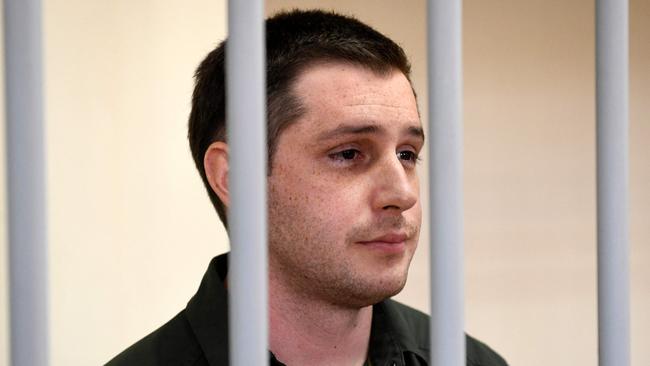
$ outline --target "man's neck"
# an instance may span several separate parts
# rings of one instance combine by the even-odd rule
[[[339,306],[315,299],[299,296],[275,281],[271,280],[269,293],[270,311],[270,348],[277,359],[288,366],[299,365],[350,365],[359,366],[363,364],[367,356],[372,318],[372,306],[361,308],[352,308]]]

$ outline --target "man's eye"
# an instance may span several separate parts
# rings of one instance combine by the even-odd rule
[[[329,155],[332,159],[341,161],[348,160],[354,160],[359,158],[361,154],[360,151],[353,149],[349,149],[334,153]]]
[[[399,159],[414,162],[416,162],[419,158],[416,152],[405,150],[407,151],[399,151],[397,154]]]

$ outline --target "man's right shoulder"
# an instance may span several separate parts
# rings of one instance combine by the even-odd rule
[[[430,319],[429,315],[408,306],[392,300],[388,300],[385,302],[392,310],[392,314],[399,314],[403,334],[408,334],[412,336],[416,344],[426,353],[430,353],[429,336],[429,327]],[[466,366],[509,366],[504,358],[486,344],[471,336],[466,334],[465,338],[466,342]]]
[[[106,366],[199,366],[208,365],[201,348],[190,326],[184,310],[164,325],[128,348],[107,363]]]

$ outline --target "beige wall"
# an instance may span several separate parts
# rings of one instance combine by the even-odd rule
[[[177,313],[195,291],[210,257],[227,249],[226,238],[193,167],[185,137],[193,70],[204,55],[226,34],[224,0],[134,2],[116,1],[45,0],[45,41],[50,262],[52,366],[100,364]],[[594,76],[593,2],[584,0],[556,1],[526,0],[464,1],[465,139],[466,330],[494,346],[514,365],[596,365],[596,350]],[[650,1],[631,0],[631,155],[632,349],[634,366],[650,365],[650,353],[646,347],[650,334],[650,268],[650,225],[650,167],[648,163],[650,134],[650,71],[646,65],[650,55]],[[295,4],[333,8],[356,15],[402,43],[414,64],[414,82],[426,117],[425,1],[278,1],[269,1],[268,12]],[[407,286],[398,299],[424,310],[428,309],[428,231],[425,227]],[[0,304],[0,365],[7,364],[6,299],[6,271],[0,272]],[[4,204],[0,209],[0,266],[6,268],[6,224]]]
[[[467,245],[467,328],[492,340],[516,364],[595,365],[597,345],[596,321],[595,184],[594,10],[592,1],[553,1],[530,1],[465,2],[466,225]],[[650,171],[648,141],[650,137],[650,110],[646,102],[650,92],[649,45],[647,41],[650,30],[650,2],[631,1],[631,66],[630,187],[632,290],[632,349],[634,365],[650,365],[649,339],[650,273],[647,264],[650,259],[648,216],[650,212]]]
[[[181,310],[197,288],[208,261],[215,253],[227,250],[226,239],[193,166],[187,143],[186,132],[193,72],[198,63],[225,33],[225,1],[125,1],[50,0],[45,2],[47,126],[50,239],[51,321],[52,365],[98,365],[160,325]]]

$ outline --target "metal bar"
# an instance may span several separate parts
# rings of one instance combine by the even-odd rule
[[[429,143],[430,214],[431,242],[431,366],[465,366],[465,356],[463,284],[463,224],[462,201],[462,45],[461,29],[462,2],[458,0],[428,0],[428,31]]]
[[[16,366],[47,365],[49,352],[47,266],[44,128],[43,115],[42,32],[41,14],[42,10],[40,0],[5,0],[4,5],[4,38],[5,52],[7,173],[9,221],[10,329],[10,339],[11,365]]]
[[[596,0],[596,49],[597,129],[598,261],[598,311],[599,333],[599,366],[626,366],[630,365],[629,301],[628,187],[628,0]]]
[[[230,205],[228,218],[231,246],[229,275],[230,364],[240,366],[267,365],[269,361],[268,346],[268,289],[266,175],[267,160],[266,137],[266,92],[264,2],[260,0],[231,0],[228,11],[229,37],[226,50],[227,90],[227,123],[230,167],[229,176]]]

